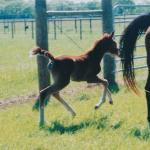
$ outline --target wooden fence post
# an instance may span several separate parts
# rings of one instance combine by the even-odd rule
[[[36,42],[37,46],[38,46],[46,50],[48,50],[48,39],[47,26],[47,22],[46,5],[46,1],[44,0],[35,0],[35,5],[36,23]],[[38,56],[37,59],[38,68],[39,86],[39,91],[43,89],[49,85],[50,85],[50,77],[47,68],[48,59],[42,56]],[[44,125],[44,107],[41,106],[41,101],[40,99],[39,118],[39,126]]]
[[[32,39],[34,39],[34,21],[32,19],[31,23],[31,27]]]
[[[11,24],[11,28],[12,38],[14,38],[14,24],[12,19]]]
[[[24,21],[24,30],[26,35],[26,29],[27,31],[26,26],[27,28],[27,22],[25,18]]]
[[[74,26],[75,30],[76,34],[77,32],[77,19],[75,18]]]
[[[119,90],[118,85],[115,80],[115,74],[116,66],[114,58],[111,56],[106,54],[104,57],[104,64],[103,68],[104,72],[104,78],[106,78],[107,79],[109,83],[109,87],[111,91],[117,92]],[[103,23],[103,33],[105,32],[110,33],[115,30],[113,26],[114,22],[113,17],[112,4],[112,0],[102,0],[102,7],[103,13],[102,17]]]
[[[61,35],[63,32],[63,28],[62,25],[63,27],[62,22],[62,18],[60,21],[60,31]]]
[[[14,33],[16,33],[16,23],[15,25],[16,21],[14,19],[13,21],[13,25]]]
[[[8,33],[9,31],[9,21],[4,19],[3,23],[4,25],[4,33],[6,33],[6,28]]]
[[[82,40],[82,19],[80,19],[80,40]]]
[[[56,20],[54,18],[54,37],[55,41],[57,37],[57,33],[56,24]]]
[[[90,33],[92,33],[92,19],[90,17],[89,21],[90,23]]]

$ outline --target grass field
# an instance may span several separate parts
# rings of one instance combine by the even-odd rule
[[[77,92],[73,95],[63,94],[66,99],[69,99],[71,104],[76,111],[78,115],[74,118],[71,117],[62,106],[53,99],[52,98],[49,105],[46,109],[46,125],[43,129],[39,129],[38,124],[38,112],[32,112],[32,108],[33,102],[25,104],[13,106],[13,107],[1,110],[0,113],[0,149],[5,150],[5,149],[14,150],[50,150],[66,150],[70,149],[73,150],[77,149],[81,150],[85,149],[90,150],[108,150],[106,149],[114,150],[139,149],[137,150],[148,149],[149,148],[150,132],[147,126],[145,117],[146,115],[146,104],[144,99],[144,95],[139,98],[125,90],[121,90],[117,95],[113,95],[114,102],[113,106],[109,105],[107,101],[99,110],[95,111],[94,106],[98,99],[99,93],[99,88],[95,88],[91,89],[83,89]]]
[[[121,74],[117,74],[117,79],[121,84],[119,93],[113,94],[114,106],[109,105],[107,101],[99,110],[95,111],[94,107],[98,100],[102,90],[97,87],[90,88],[86,88],[85,83],[76,83],[72,82],[62,93],[67,100],[77,112],[77,116],[73,119],[70,115],[56,100],[52,98],[45,111],[46,117],[46,127],[38,129],[38,112],[33,112],[32,107],[34,99],[27,103],[14,105],[0,110],[0,150],[75,150],[77,149],[82,150],[86,149],[87,150],[132,150],[136,149],[139,150],[148,150],[150,146],[150,131],[147,127],[146,116],[146,102],[143,89],[145,81],[139,81],[139,87],[141,91],[141,98],[126,90],[123,84]],[[36,58],[31,59],[28,57],[28,53],[31,48],[35,46],[34,40],[32,40],[30,32],[24,33],[22,30],[17,32],[14,39],[11,38],[10,34],[4,34],[0,32],[0,80],[0,100],[2,101],[23,95],[27,96],[33,93],[38,93],[36,66]],[[79,50],[79,48],[67,39],[66,36],[59,34],[57,40],[53,40],[53,34],[49,34],[49,44],[50,50],[54,55],[69,54],[80,54],[85,50],[89,49],[95,40],[100,36],[99,32],[94,32],[92,33],[88,32],[88,27],[85,25],[83,40],[79,41],[79,34],[75,34],[68,26],[66,33],[70,36],[81,46],[83,50]],[[146,70],[137,71],[137,78],[146,77]],[[143,55],[143,48],[137,52]]]

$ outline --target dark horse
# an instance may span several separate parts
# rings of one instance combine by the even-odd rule
[[[85,81],[88,83],[95,83],[99,85],[100,83],[104,85],[104,90],[103,94],[95,108],[97,108],[103,103],[104,103],[106,95],[108,95],[110,104],[114,103],[113,102],[111,96],[111,94],[107,87],[108,87],[108,83],[107,80],[100,78],[97,76],[101,69],[100,67],[100,63],[103,57],[106,52],[110,52],[111,54],[118,55],[119,49],[118,51],[117,45],[113,38],[114,33],[110,34],[104,34],[104,36],[98,40],[96,42],[93,48],[85,53],[85,54],[78,56],[61,56],[55,57],[47,51],[40,48],[39,47],[32,50],[32,55],[34,55],[38,54],[43,55],[49,58],[50,61],[48,65],[48,69],[51,73],[54,81],[54,83],[46,88],[40,91],[40,94],[37,100],[41,99],[41,102],[44,107],[44,100],[51,95],[53,96],[64,105],[67,110],[74,116],[75,114],[74,110],[72,109],[60,95],[59,92],[61,90],[69,84],[70,80],[70,79],[74,81]]]
[[[148,75],[147,82],[145,88],[146,97],[147,101],[148,114],[147,118],[149,123],[150,123],[150,27],[148,30],[148,28],[150,25],[150,13],[146,14],[144,14],[134,19],[127,27],[124,31],[124,32],[120,40],[120,48],[122,60],[123,74],[124,80],[127,86],[133,90],[137,95],[138,93],[138,91],[135,80],[134,67],[134,63],[133,59],[134,55],[134,51],[137,39],[141,36],[143,32],[146,32],[145,43],[147,54]]]

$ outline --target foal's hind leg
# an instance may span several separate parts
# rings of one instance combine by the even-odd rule
[[[112,99],[110,90],[107,88],[107,92],[106,92],[109,99],[109,103],[112,104],[113,104],[113,100]],[[100,83],[97,83],[93,84],[88,84],[88,86],[86,87],[91,88],[89,87],[100,85]],[[103,80],[105,79],[100,79]],[[107,80],[106,81],[107,83]],[[107,84],[107,86],[108,86],[108,85]]]
[[[69,106],[69,104],[58,94],[60,93],[54,93],[53,95],[59,102],[63,104],[66,109],[73,115],[71,116],[75,116],[76,114],[74,110],[73,110],[71,106]]]
[[[105,101],[106,99],[106,93],[108,96],[110,105],[111,104],[113,104],[113,100],[112,99],[111,94],[108,88],[108,84],[107,80],[99,78],[97,76],[93,78],[92,78],[86,82],[91,83],[98,83],[98,85],[102,84],[104,87],[104,89],[102,97],[101,96],[99,102],[95,105],[95,109],[99,108]]]
[[[110,105],[111,104],[113,104],[113,99],[112,101],[111,93],[108,88],[108,81],[104,79],[99,79],[99,84],[102,84],[104,87],[104,89],[102,97],[101,96],[99,102],[95,105],[95,109],[97,109],[105,102],[106,98],[106,93],[108,96]]]

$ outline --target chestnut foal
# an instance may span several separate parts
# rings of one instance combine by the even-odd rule
[[[54,83],[46,88],[40,91],[40,94],[37,100],[41,99],[41,102],[44,107],[44,102],[46,98],[47,98],[51,95],[55,97],[58,101],[62,103],[69,112],[74,116],[76,115],[75,111],[68,104],[60,95],[59,92],[61,90],[69,84],[70,80],[81,82],[79,81],[85,81],[88,83],[93,83],[98,85],[102,84],[104,87],[104,91],[102,96],[99,101],[95,106],[95,109],[99,108],[105,101],[106,93],[108,96],[110,105],[111,104],[113,104],[112,97],[111,99],[111,94],[108,88],[108,83],[106,79],[102,79],[97,76],[101,69],[100,64],[101,61],[105,53],[108,52],[115,55],[118,55],[119,50],[118,50],[116,42],[113,39],[114,32],[110,34],[104,34],[102,38],[98,39],[92,49],[88,51],[84,54],[79,56],[61,56],[55,57],[47,51],[42,49],[38,47],[32,50],[32,55],[34,55],[38,54],[43,55],[49,58],[50,62],[48,64],[48,70],[50,71],[53,78]]]

